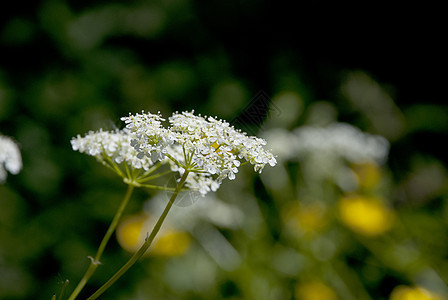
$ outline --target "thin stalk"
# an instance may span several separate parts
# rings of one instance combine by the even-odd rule
[[[95,271],[100,264],[100,259],[103,252],[107,244],[119,221],[124,210],[128,203],[133,191],[134,187],[133,185],[128,185],[126,193],[106,233],[102,240],[100,245],[94,258],[90,257],[91,263],[88,269],[80,281],[77,286],[68,299],[68,300],[72,300],[76,299],[76,298]]]
[[[175,191],[176,188],[172,188],[160,186],[145,184],[139,184],[136,186],[141,187],[142,187],[150,189],[158,190],[171,191]],[[184,189],[180,191],[184,191],[187,189]]]
[[[62,300],[64,299],[66,289],[69,283],[69,282],[68,278],[67,281],[66,279],[62,287],[59,298]]]
[[[135,180],[142,172],[142,170],[141,169],[131,168],[131,172],[132,180]]]
[[[105,160],[100,162],[102,163],[101,164],[106,167],[110,169],[113,172],[121,176],[119,173],[118,174],[116,168],[111,165],[109,161]]]
[[[145,241],[138,251],[131,257],[125,265],[120,269],[102,286],[93,294],[86,300],[92,300],[96,299],[100,296],[111,286],[131,267],[138,261],[151,245],[155,237],[159,231],[162,225],[178,194],[186,180],[188,175],[189,171],[185,171],[174,192],[154,227],[151,233],[145,240]]]
[[[168,171],[161,172],[148,177],[140,176],[137,179],[140,184],[141,183],[153,180],[154,179],[161,177],[167,174],[172,173],[172,171],[170,170],[166,170]]]
[[[132,181],[133,179],[129,170],[128,165],[125,161],[124,166],[127,176],[127,178],[131,179]],[[122,176],[123,178],[125,177],[123,176]]]
[[[182,147],[184,158],[185,163],[187,163],[188,159],[187,161],[187,157],[184,145],[182,143]]]
[[[159,161],[157,162],[150,168],[146,171],[145,171],[141,177],[145,177],[150,174],[152,173],[162,166],[162,165]]]
[[[179,162],[172,156],[168,153],[166,153],[166,156],[171,160],[178,166],[185,169],[185,166],[183,165]]]
[[[124,175],[123,173],[117,165],[113,161],[108,155],[103,155],[104,159],[105,157],[105,162],[109,162],[110,163],[105,165],[110,166],[113,171],[117,174],[122,177],[124,177]]]

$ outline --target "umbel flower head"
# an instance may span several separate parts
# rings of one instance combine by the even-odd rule
[[[165,121],[160,114],[155,115],[150,113],[137,114],[135,116],[129,115],[129,117],[124,117],[120,119],[126,122],[126,127],[130,129],[135,134],[135,138],[131,140],[131,144],[139,153],[139,157],[143,157],[145,152],[149,154],[148,156],[154,161],[162,161],[165,157],[166,151],[166,147],[173,144],[174,137],[173,134],[162,126],[161,121]]]
[[[7,171],[13,174],[18,174],[22,168],[22,161],[20,152],[19,148],[15,142],[11,138],[0,135],[0,183],[2,183],[6,180],[7,176]]]
[[[185,187],[199,192],[203,195],[211,191],[216,191],[224,178],[235,179],[238,167],[248,162],[254,166],[255,171],[261,172],[266,164],[273,166],[277,163],[274,155],[262,147],[266,145],[265,140],[255,137],[248,136],[224,121],[209,117],[196,116],[191,112],[175,113],[169,119],[170,127],[165,128],[162,123],[166,119],[162,119],[161,114],[142,113],[120,118],[127,124],[125,129],[111,132],[102,130],[95,132],[91,131],[83,137],[79,135],[71,140],[73,150],[93,156],[100,162],[110,168],[119,175],[124,178],[125,182],[138,186],[167,189],[146,184],[150,180],[168,173],[152,174],[161,166],[167,164],[172,172],[183,174],[188,171]]]
[[[146,182],[161,176],[160,174],[155,176],[153,172],[157,170],[165,161],[155,165],[149,157],[139,155],[139,153],[130,143],[136,138],[135,134],[126,129],[123,130],[107,131],[100,130],[96,132],[91,131],[83,137],[79,135],[71,140],[73,150],[93,156],[101,163],[123,178],[124,182],[135,186],[166,190],[167,188],[155,185],[151,185]]]
[[[79,135],[71,140],[73,150],[93,156],[101,163],[107,166],[113,166],[114,163],[119,164],[123,162],[135,169],[141,169],[148,170],[153,164],[151,160],[145,157],[137,158],[138,152],[131,145],[131,141],[135,138],[135,134],[130,132],[127,130],[116,130],[111,132],[100,130],[96,132],[91,131],[83,137]]]
[[[238,171],[238,167],[243,163],[249,163],[253,165],[255,171],[261,172],[266,164],[275,166],[276,160],[273,154],[263,148],[266,144],[265,140],[251,136],[236,129],[227,122],[211,117],[203,117],[193,112],[174,113],[169,119],[171,126],[167,129],[162,128],[158,122],[162,117],[148,113],[132,115],[122,118],[129,130],[136,133],[136,139],[131,142],[137,151],[146,156],[162,159],[167,155],[177,166],[180,172],[187,170],[208,177],[216,178],[218,185],[226,176],[231,180],[235,179],[235,175]]]

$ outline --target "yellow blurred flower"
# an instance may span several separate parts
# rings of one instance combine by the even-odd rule
[[[334,300],[338,299],[338,298],[334,290],[325,284],[319,281],[310,281],[308,282],[300,283],[296,286],[295,293],[295,298],[302,300]]]
[[[381,179],[381,169],[375,162],[372,161],[353,165],[352,168],[358,180],[359,188],[364,189],[370,190],[376,187],[379,183]]]
[[[150,252],[150,254],[166,256],[175,256],[180,255],[186,252],[190,245],[190,236],[186,233],[173,230],[166,230],[158,239]]]
[[[442,300],[442,298],[421,287],[411,287],[400,285],[402,286],[397,286],[392,292],[390,296],[390,300]]]
[[[118,242],[122,248],[130,252],[134,252],[138,250],[139,246],[144,242],[145,237],[143,231],[142,233],[142,228],[145,222],[147,217],[142,215],[133,215],[135,216],[130,216],[121,221],[118,226],[116,231],[116,235]]]
[[[307,234],[321,230],[325,226],[327,222],[326,218],[326,209],[324,204],[316,201],[311,203],[303,204],[296,201],[296,202],[286,206],[283,210],[283,217],[286,223],[292,230]]]
[[[351,229],[361,234],[369,236],[373,236],[381,234],[385,232],[391,228],[393,222],[394,216],[393,212],[378,198],[362,196],[350,196],[342,198],[339,202],[339,211],[341,220]]]
[[[118,242],[122,248],[130,252],[136,252],[143,243],[149,231],[151,231],[155,220],[151,219],[151,217],[146,215],[139,214],[137,215],[130,216],[121,221],[117,228],[116,234]],[[190,243],[190,237],[187,233],[174,230],[170,228],[166,229],[162,227],[161,231],[157,235],[152,245],[145,255],[151,255],[174,256],[183,254],[189,247]]]

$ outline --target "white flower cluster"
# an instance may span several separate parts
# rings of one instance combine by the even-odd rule
[[[199,192],[202,196],[206,195],[209,192],[214,192],[218,190],[220,186],[220,182],[205,174],[197,173],[189,173],[185,185],[191,190]]]
[[[131,141],[135,139],[136,135],[126,130],[118,130],[110,132],[101,130],[96,132],[91,131],[83,137],[79,135],[71,140],[71,143],[73,150],[93,156],[101,163],[106,164],[108,159],[112,159],[117,164],[124,162],[133,168],[148,170],[153,164],[151,160],[147,157],[138,157],[138,151],[131,145]]]
[[[210,176],[216,175],[218,182],[227,177],[233,180],[242,161],[246,161],[254,165],[255,171],[261,172],[266,163],[275,166],[276,160],[273,154],[262,147],[266,145],[265,140],[255,137],[250,137],[234,128],[227,122],[210,117],[195,116],[193,112],[174,113],[169,119],[171,127],[164,130],[160,127],[154,128],[155,115],[143,113],[121,119],[127,123],[126,127],[137,134],[137,138],[133,143],[137,151],[142,152],[146,155],[153,156],[154,152],[159,153],[170,154],[168,146],[174,144],[182,145],[183,159],[178,161],[184,168],[205,173]]]
[[[169,163],[171,171],[182,174],[186,171],[190,171],[185,186],[204,195],[211,191],[216,191],[224,178],[234,179],[240,165],[245,162],[251,163],[256,171],[261,172],[266,164],[275,165],[276,160],[273,154],[262,147],[266,145],[265,140],[247,135],[235,129],[227,122],[210,117],[195,116],[192,112],[175,113],[168,119],[172,127],[165,128],[162,124],[164,120],[159,114],[143,113],[121,118],[126,124],[126,129],[110,132],[106,131],[90,132],[83,137],[79,135],[71,140],[73,150],[93,156],[99,161],[110,167],[123,162],[135,169],[142,169],[147,170],[157,162],[162,164]]]
[[[11,138],[0,135],[0,183],[2,183],[6,180],[7,174],[6,170],[13,174],[18,174],[22,168],[22,161],[20,152],[19,148],[15,142]]]
[[[189,173],[186,181],[185,186],[189,188],[190,190],[198,192],[204,197],[208,192],[213,191],[213,192],[217,191],[220,186],[220,182],[213,179],[210,174],[204,173]],[[168,160],[170,167],[173,172],[178,172],[182,175],[185,171],[185,169],[175,163],[184,160],[183,149],[181,145],[177,144],[172,144],[169,149],[169,154],[175,161],[170,159]]]
[[[121,120],[125,122],[127,128],[131,129],[135,135],[135,139],[132,139],[131,144],[139,153],[139,157],[143,157],[145,153],[154,161],[161,161],[165,158],[166,152],[166,148],[174,143],[174,135],[162,126],[161,121],[165,121],[160,114],[143,113],[141,114],[131,115],[130,113],[128,117],[122,117]]]

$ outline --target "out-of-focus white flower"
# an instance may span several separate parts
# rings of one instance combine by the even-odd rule
[[[237,267],[241,262],[241,257],[224,235],[220,232],[218,228],[223,228],[235,230],[244,226],[247,219],[240,207],[234,204],[223,201],[216,197],[216,194],[207,194],[204,198],[200,197],[194,205],[184,206],[180,209],[171,211],[170,225],[176,228],[181,228],[191,233],[199,244],[203,247],[215,262],[224,269],[231,270]],[[158,214],[162,212],[167,200],[162,197],[164,196],[159,194],[147,201],[144,206],[144,210],[148,213],[153,214]]]
[[[297,128],[294,132],[294,137],[297,141],[295,149],[299,157],[312,153],[319,152],[343,158],[352,163],[359,163],[367,161],[374,161],[379,164],[384,163],[387,158],[389,147],[389,142],[382,136],[365,133],[353,126],[343,123],[335,123],[325,127],[313,127],[305,126]]]
[[[6,180],[7,176],[7,171],[13,174],[18,174],[22,168],[22,161],[20,152],[19,148],[15,142],[11,138],[0,135],[0,183],[2,183]]]
[[[300,160],[302,170],[306,175],[307,180],[318,182],[323,179],[330,179],[337,184],[344,190],[352,190],[356,188],[358,184],[355,175],[348,165],[355,164],[374,163],[380,165],[386,162],[389,149],[389,142],[382,136],[365,133],[357,128],[345,123],[334,123],[325,127],[311,126],[301,126],[292,131],[277,129],[270,130],[264,133],[264,136],[279,155],[282,161],[289,161]]]
[[[273,154],[263,148],[266,144],[265,140],[256,137],[248,136],[244,133],[235,129],[228,122],[211,117],[196,116],[193,112],[174,113],[169,119],[171,127],[167,129],[163,129],[160,124],[161,117],[148,113],[122,118],[128,124],[127,128],[136,133],[136,140],[132,142],[136,150],[147,156],[151,156],[160,152],[174,160],[177,167],[172,166],[182,173],[184,169],[210,177],[216,178],[218,184],[227,177],[231,180],[235,179],[235,175],[241,163],[248,162],[254,165],[255,171],[261,172],[266,164],[275,165],[276,160]],[[199,176],[195,182],[205,188],[205,179]],[[213,190],[215,184],[209,184],[208,187]],[[178,144],[182,147],[174,147]]]
[[[273,152],[278,156],[279,161],[285,161],[292,160],[297,158],[297,150],[299,141],[297,137],[291,132],[285,129],[281,128],[274,128],[263,132],[263,138],[265,138],[271,147]]]
[[[302,159],[310,155],[327,156],[345,159],[350,163],[362,163],[368,161],[373,161],[378,164],[382,164],[386,161],[389,149],[389,143],[383,136],[369,134],[362,131],[355,127],[345,123],[333,123],[326,127],[308,126],[301,126],[290,132],[286,130],[278,129],[270,130],[264,133],[265,137],[282,160]]]

